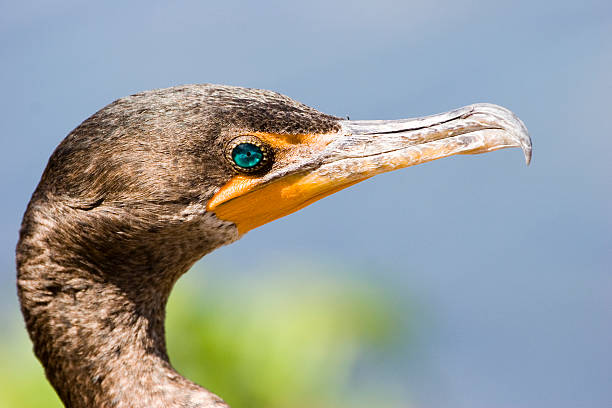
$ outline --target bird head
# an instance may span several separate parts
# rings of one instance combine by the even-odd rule
[[[48,197],[59,198],[71,208],[82,211],[74,228],[81,229],[79,236],[87,241],[88,230],[100,242],[115,239],[139,241],[167,239],[176,242],[179,234],[190,242],[200,242],[190,262],[216,247],[233,241],[252,229],[289,214],[333,193],[378,174],[457,154],[476,154],[509,147],[522,147],[528,163],[531,155],[531,142],[523,123],[507,109],[492,104],[476,104],[433,116],[411,119],[351,121],[324,114],[275,92],[219,85],[188,85],[136,94],[113,102],[82,123],[58,147],[51,158],[38,189]],[[107,248],[123,248],[112,243]]]

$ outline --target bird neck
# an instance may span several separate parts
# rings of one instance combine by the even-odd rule
[[[66,237],[65,228],[49,227],[49,223],[27,222],[33,217],[26,217],[17,249],[18,291],[27,328],[34,345],[34,351],[44,367],[47,377],[66,406],[75,407],[227,407],[220,398],[178,374],[170,364],[166,348],[164,326],[166,303],[174,283],[201,255],[202,248],[185,253],[171,247],[166,254],[162,247],[156,242],[157,254],[148,239],[129,240],[134,244],[113,242],[101,249],[101,241],[91,246],[92,241],[77,242]]]

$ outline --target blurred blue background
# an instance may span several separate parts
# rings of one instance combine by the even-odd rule
[[[344,287],[354,280],[380,288],[383,299],[392,301],[390,324],[411,326],[398,332],[392,355],[365,351],[347,375],[352,385],[366,384],[373,389],[393,388],[394,406],[437,407],[612,407],[612,103],[612,4],[608,1],[368,1],[228,1],[222,2],[186,1],[85,2],[81,1],[0,2],[1,162],[3,198],[0,202],[1,315],[5,349],[9,350],[10,327],[21,327],[14,285],[14,249],[22,213],[53,149],[67,133],[95,111],[119,97],[144,90],[188,83],[220,83],[276,90],[324,112],[354,119],[391,119],[432,114],[476,102],[493,102],[510,108],[527,124],[534,142],[534,161],[526,168],[520,150],[510,149],[484,155],[455,157],[375,177],[252,232],[237,243],[210,254],[183,280],[199,287],[202,278],[230,282],[256,278],[273,283],[280,272],[287,279],[323,282],[322,274],[295,273],[293,265],[342,277]],[[21,347],[29,348],[18,328]],[[22,358],[34,360],[27,351]]]

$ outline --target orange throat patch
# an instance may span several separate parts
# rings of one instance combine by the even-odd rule
[[[297,211],[325,197],[368,178],[349,181],[336,180],[303,174],[291,175],[262,186],[260,179],[241,175],[235,176],[213,196],[207,205],[207,210],[213,212],[220,219],[234,223],[241,235],[255,228]]]

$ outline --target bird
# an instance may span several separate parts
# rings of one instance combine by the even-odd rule
[[[296,211],[320,199],[376,175],[457,154],[477,154],[510,147],[521,147],[529,165],[532,143],[524,123],[508,109],[496,105],[481,103],[426,117],[391,120],[350,120],[326,114],[273,91],[212,84],[193,84],[142,92],[118,99],[93,114],[65,137],[53,152],[24,213],[16,250],[17,290],[26,328],[47,378],[66,407],[139,408],[186,407],[228,408],[222,398],[177,373],[168,359],[164,327],[166,302],[176,281],[199,259],[217,248],[232,243],[251,230]]]

